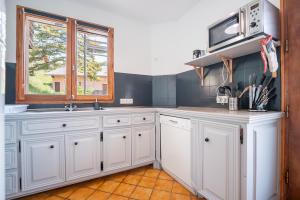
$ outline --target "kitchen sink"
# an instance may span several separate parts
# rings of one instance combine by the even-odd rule
[[[92,107],[85,107],[81,108],[76,108],[75,110],[71,111],[66,111],[65,108],[48,108],[32,109],[28,109],[27,112],[39,112],[37,113],[44,112],[71,112],[86,111],[94,111],[94,108]],[[103,108],[99,111],[104,110],[106,109]]]

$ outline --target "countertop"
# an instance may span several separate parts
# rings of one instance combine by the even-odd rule
[[[108,107],[103,110],[94,110],[90,108],[82,108],[81,110],[69,112],[61,110],[53,109],[49,111],[36,109],[37,110],[28,110],[27,112],[10,114],[6,114],[5,117],[7,120],[20,119],[45,118],[43,117],[70,117],[94,115],[99,115],[128,114],[138,113],[155,112],[166,115],[169,115],[187,118],[202,118],[214,120],[231,121],[242,123],[248,123],[257,121],[261,121],[281,118],[285,114],[282,112],[271,111],[265,112],[249,112],[248,110],[230,111],[227,109],[220,108],[198,107],[186,107],[168,108],[146,107]]]

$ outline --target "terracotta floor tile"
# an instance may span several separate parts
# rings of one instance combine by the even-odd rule
[[[176,182],[175,182],[173,186],[172,192],[175,193],[186,195],[190,195],[191,193],[185,188],[180,184]]]
[[[147,169],[148,168],[136,168],[138,169],[134,169],[129,172],[129,174],[134,175],[143,176],[145,173]]]
[[[76,191],[72,193],[71,196],[68,197],[68,199],[73,200],[84,200],[92,194],[95,190],[88,188],[80,188],[76,190],[74,190]]]
[[[60,196],[58,197],[66,198],[70,196],[77,188],[78,190],[78,187],[73,185],[72,185],[70,186],[69,186],[53,190],[48,192],[51,195]]]
[[[163,171],[161,171],[158,177],[160,179],[169,180],[173,181],[171,180],[174,180],[172,177],[165,172]]]
[[[177,194],[173,193],[171,195],[171,200],[190,200],[191,199],[190,195]]]
[[[97,178],[99,179],[94,179],[90,181],[85,182],[84,185],[86,187],[88,187],[92,189],[97,189],[104,183],[104,179],[102,178]]]
[[[109,180],[117,182],[121,182],[126,178],[127,174],[125,173],[120,173],[112,175],[111,175],[106,178],[106,180]]]
[[[45,193],[38,193],[40,194],[30,195],[32,196],[22,197],[17,200],[45,200],[48,196],[49,198],[49,194]]]
[[[142,178],[138,185],[139,186],[150,188],[153,188],[155,186],[156,180],[155,178],[146,177],[142,177]]]
[[[154,189],[158,190],[162,190],[171,192],[172,190],[172,186],[173,188],[174,181],[173,181],[158,179],[155,185]]]
[[[105,200],[109,199],[116,200],[125,200],[129,198],[136,200],[147,200],[151,198],[153,200],[187,200],[185,199],[193,200],[197,200],[197,198],[183,186],[177,182],[165,172],[153,168],[149,165],[144,167],[125,172],[123,172],[103,178],[100,178],[85,182],[76,184],[46,192],[26,197],[21,198],[18,200],[61,200],[65,199],[72,200]],[[198,200],[206,200],[204,199],[198,198]]]
[[[121,183],[118,187],[113,193],[119,195],[123,196],[128,197],[130,196],[135,188],[135,186],[133,185],[127,184],[125,183]]]
[[[152,193],[152,189],[141,187],[137,186],[133,193],[131,194],[130,198],[136,199],[139,200],[146,200],[150,199],[151,193]]]
[[[124,180],[123,182],[126,183],[134,185],[137,185],[141,179],[142,177],[141,176],[133,175],[128,175]]]
[[[46,200],[64,200],[65,198],[60,197],[56,196],[51,196],[45,199]]]
[[[170,200],[171,196],[171,193],[165,191],[153,190],[153,192],[152,192],[150,200]]]
[[[109,198],[110,194],[111,193],[108,193],[100,191],[97,191],[93,193],[87,200],[105,200]]]
[[[112,194],[109,198],[109,200],[128,200],[128,198],[126,197],[121,196]]]
[[[105,181],[98,189],[102,191],[111,193],[118,187],[120,183],[119,182],[111,181]]]
[[[157,178],[160,172],[160,170],[154,169],[147,169],[144,175],[145,176],[155,178]]]

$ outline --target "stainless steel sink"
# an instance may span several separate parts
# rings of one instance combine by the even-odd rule
[[[39,112],[37,113],[44,112],[71,112],[86,111],[92,111],[95,109],[92,107],[85,107],[81,108],[76,108],[76,110],[70,111],[66,111],[65,108],[48,108],[32,109],[28,109],[27,112]],[[101,110],[106,110],[104,109],[103,109]]]

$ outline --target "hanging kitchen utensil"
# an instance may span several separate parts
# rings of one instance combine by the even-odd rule
[[[279,66],[277,56],[276,49],[272,39],[272,36],[267,36],[266,38],[261,41],[262,50],[267,58],[268,62],[269,70],[272,74],[272,77],[277,77],[277,71]],[[265,65],[265,58],[263,58],[264,63]],[[263,53],[262,56],[263,57],[264,57]]]

